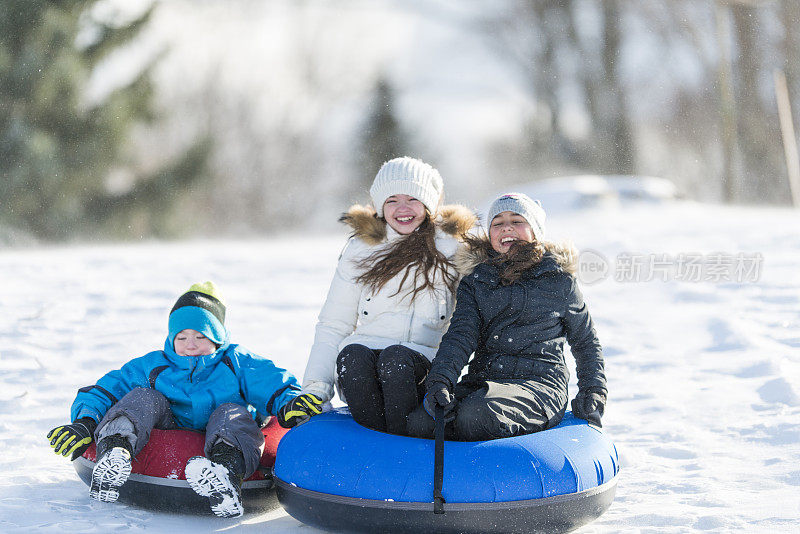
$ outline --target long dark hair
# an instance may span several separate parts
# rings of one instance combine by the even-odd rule
[[[488,261],[499,268],[501,285],[507,286],[517,281],[524,272],[540,263],[546,251],[544,245],[537,240],[531,242],[519,241],[514,242],[506,253],[499,253],[493,249],[489,236],[480,237],[466,236],[465,240],[468,247],[474,251],[483,253],[488,257]]]
[[[409,234],[399,238],[390,247],[382,249],[359,261],[356,265],[364,272],[356,278],[356,282],[366,285],[373,292],[380,290],[387,282],[405,270],[397,292],[393,296],[400,293],[413,271],[412,286],[408,292],[412,300],[421,292],[429,289],[433,292],[436,288],[435,284],[439,271],[449,291],[454,293],[458,278],[452,263],[435,246],[436,227],[428,213],[425,219],[417,229]]]

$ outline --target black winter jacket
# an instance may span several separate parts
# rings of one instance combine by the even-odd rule
[[[453,388],[473,352],[474,356],[462,383],[479,385],[484,380],[533,379],[541,384],[548,408],[563,411],[567,402],[567,387],[569,376],[564,357],[563,342],[568,341],[576,361],[579,390],[591,390],[606,395],[606,383],[602,351],[592,321],[575,278],[568,270],[574,270],[574,251],[546,243],[547,251],[540,262],[523,273],[519,280],[508,286],[500,285],[499,268],[488,261],[483,261],[460,281],[457,291],[457,302],[450,326],[442,340],[426,383],[443,382]]]

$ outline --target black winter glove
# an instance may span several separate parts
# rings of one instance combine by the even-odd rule
[[[294,398],[283,406],[278,412],[277,416],[280,426],[287,428],[291,428],[309,419],[309,418],[322,412],[322,406],[323,402],[317,396],[307,393]]]
[[[89,417],[84,417],[70,424],[60,426],[53,429],[47,434],[47,438],[51,439],[50,444],[56,454],[60,454],[64,456],[71,454],[71,460],[73,461],[84,453],[93,441],[93,436],[98,423]]]
[[[445,423],[449,423],[455,419],[456,414],[454,410],[456,406],[457,402],[455,398],[450,391],[448,386],[441,382],[434,382],[428,386],[423,402],[423,407],[430,416],[435,418],[435,408],[437,404],[444,408],[444,417]]]
[[[606,401],[606,393],[595,390],[581,390],[572,401],[572,409],[573,415],[579,418],[587,420],[591,424],[598,427],[602,427],[601,420],[604,413],[604,409]]]

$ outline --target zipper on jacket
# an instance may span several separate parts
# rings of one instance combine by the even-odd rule
[[[410,343],[411,341],[413,321],[415,313],[416,305],[416,299],[412,300],[411,311],[408,328],[407,330],[406,341]]]

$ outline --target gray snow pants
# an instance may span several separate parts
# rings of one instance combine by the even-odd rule
[[[178,429],[171,412],[170,404],[164,395],[156,390],[148,388],[136,388],[127,394],[109,409],[99,424],[95,433],[95,440],[117,433],[125,435],[132,443],[134,457],[139,453],[149,440],[152,429]],[[208,456],[211,448],[217,441],[222,440],[238,448],[243,453],[245,464],[245,478],[251,476],[258,467],[264,446],[264,437],[259,427],[245,407],[232,403],[226,403],[221,405],[212,412],[205,430],[204,454]]]
[[[537,380],[508,379],[482,381],[477,384],[457,383],[454,393],[458,401],[455,420],[446,426],[445,435],[447,440],[468,441],[480,441],[527,434],[547,429],[558,424],[563,417],[566,407],[566,403],[560,410],[545,406],[542,386]],[[434,431],[434,421],[421,404],[408,417],[408,435],[416,437],[432,438]]]

